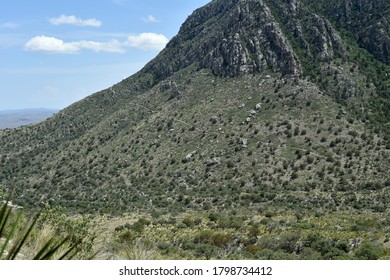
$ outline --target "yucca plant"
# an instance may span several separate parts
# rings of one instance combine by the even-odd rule
[[[9,204],[9,199],[1,206],[0,215],[0,260],[11,260],[23,258],[21,253],[22,249],[28,248],[28,239],[31,238],[41,215],[41,212],[34,215],[30,222],[24,224],[24,219],[22,219],[22,211],[14,211],[12,207]],[[53,236],[41,245],[32,255],[32,260],[47,260],[55,258],[61,260],[74,258],[79,252],[82,239],[72,240],[70,235],[62,238]]]

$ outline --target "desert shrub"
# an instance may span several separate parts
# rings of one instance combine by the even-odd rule
[[[134,223],[131,227],[131,229],[137,232],[142,232],[144,230],[145,226],[141,221],[138,221]]]
[[[316,251],[309,247],[304,247],[301,251],[299,255],[299,258],[303,260],[319,260],[323,259],[323,258],[320,253]]]
[[[209,260],[214,256],[219,249],[218,247],[212,245],[206,244],[201,244],[195,247],[195,256],[200,259],[205,258],[203,259]]]
[[[229,228],[240,229],[243,224],[242,220],[236,217],[232,217],[228,218],[226,217],[222,217],[218,222],[218,226],[221,228]]]
[[[294,180],[298,178],[298,173],[294,171],[293,173],[292,171],[291,178],[293,180]]]
[[[266,213],[264,214],[266,218],[271,218],[276,215],[275,214],[273,211],[266,211],[268,212],[264,212]]]
[[[383,248],[376,243],[369,241],[363,241],[359,247],[358,247],[354,253],[354,257],[357,259],[364,260],[378,260],[384,253],[384,252]]]
[[[130,229],[119,234],[118,239],[119,242],[122,243],[133,243],[133,240],[134,242],[136,238],[136,234],[132,231]]]
[[[263,218],[260,222],[260,224],[265,225],[269,224],[274,221],[270,218]]]
[[[267,249],[265,249],[260,251],[255,254],[255,258],[259,260],[294,260],[298,258],[293,254],[286,253],[282,251],[278,251]]]
[[[260,235],[260,230],[256,225],[252,225],[249,229],[247,237],[248,236],[250,238],[258,238],[256,237]]]
[[[182,223],[186,225],[188,227],[193,227],[194,225],[194,221],[189,217],[187,217],[183,219]]]
[[[144,218],[140,218],[138,221],[144,225],[147,226],[151,224],[151,221],[148,219]]]
[[[142,242],[137,242],[131,245],[129,244],[119,249],[118,253],[117,253],[120,259],[133,260],[150,260],[161,259],[161,256],[148,245]]]
[[[200,232],[194,237],[194,243],[210,243],[212,239],[213,235],[213,232],[210,230],[204,230]]]
[[[278,242],[278,248],[288,253],[294,253],[296,249],[297,245],[297,243],[300,239],[301,237],[299,232],[294,232],[290,233],[287,233],[281,236],[279,241]]]
[[[228,159],[227,163],[226,163],[228,168],[233,168],[234,166],[234,165],[233,161],[229,160]]]
[[[220,218],[218,213],[214,212],[211,212],[210,214],[209,212],[208,219],[213,222],[219,221],[217,220]]]
[[[203,208],[205,210],[209,210],[213,207],[212,206],[210,202],[204,202],[203,205],[202,209]]]
[[[334,246],[333,242],[329,239],[320,235],[321,234],[315,233],[310,233],[306,238],[305,243],[307,246],[311,248],[320,253],[324,257],[333,250]],[[330,256],[329,254],[328,257]]]
[[[374,229],[380,227],[380,224],[377,219],[373,218],[361,218],[355,221],[355,222],[350,228],[351,231],[365,231]]]
[[[213,235],[211,239],[212,240],[212,244],[218,247],[222,247],[227,246],[232,239],[232,235],[228,233],[217,233]]]
[[[263,250],[264,249],[260,246],[256,245],[248,245],[244,250],[252,255],[256,255],[259,252]]]
[[[346,252],[335,247],[331,247],[323,256],[323,257],[325,260],[329,260],[346,259],[347,257],[347,256]]]
[[[195,218],[194,221],[194,225],[200,225],[202,223],[202,219],[200,218]]]
[[[156,247],[161,250],[166,250],[170,248],[171,247],[173,246],[168,242],[164,241],[159,241],[158,243],[157,241]]]

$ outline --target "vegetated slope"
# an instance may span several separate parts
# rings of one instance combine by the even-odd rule
[[[369,51],[375,58],[384,63],[390,64],[390,2],[385,0],[360,0],[356,1],[348,0],[338,1],[334,0],[314,2],[304,0],[305,4],[313,6],[311,8],[322,13],[328,17],[335,23],[337,27],[345,29],[345,31],[350,32],[359,45]]]
[[[319,1],[318,11],[304,1],[216,0],[193,13],[164,50],[138,73],[110,88],[97,93],[63,110],[47,121],[35,126],[0,132],[0,182],[7,188],[16,187],[17,202],[32,205],[47,203],[81,211],[121,212],[132,209],[165,209],[171,212],[180,211],[184,208],[199,209],[238,207],[305,209],[320,211],[386,211],[390,202],[389,161],[389,66],[377,55],[373,56],[350,34],[344,33],[323,8],[325,1]],[[372,13],[381,12],[372,5]]]

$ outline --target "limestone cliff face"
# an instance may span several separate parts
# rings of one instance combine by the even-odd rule
[[[252,73],[267,71],[279,72],[285,75],[301,75],[304,71],[298,54],[315,61],[320,61],[345,55],[347,50],[337,30],[338,27],[347,28],[355,34],[357,42],[369,51],[380,61],[389,64],[390,60],[390,39],[389,0],[349,0],[339,1],[333,0],[316,2],[305,0],[290,0],[282,1],[260,0],[215,0],[205,6],[195,11],[182,26],[178,35],[173,38],[162,53],[148,64],[142,72],[152,74],[155,80],[160,80],[168,77],[178,70],[193,64],[201,68],[210,68],[215,75],[227,77],[232,77]]]
[[[330,0],[328,1],[316,1],[313,9],[321,12],[339,26],[351,32],[360,46],[368,50],[375,58],[384,63],[390,64],[390,1],[386,0]],[[305,5],[313,1],[301,0]]]
[[[309,7],[302,2],[297,0],[290,0],[286,1],[267,1],[272,8],[274,13],[278,15],[278,19],[283,26],[285,36],[287,36],[290,40],[295,42],[295,47],[294,51],[298,51],[303,52],[306,57],[316,60],[332,59],[336,54],[343,55],[346,53],[346,49],[337,30],[332,25],[328,19],[322,16],[313,9]]]
[[[301,49],[309,56],[321,59],[333,57],[335,52],[344,53],[345,49],[341,41],[340,37],[328,21],[317,14],[308,12],[299,1],[275,1],[279,4],[261,0],[215,0],[204,7],[195,11],[182,26],[178,35],[172,39],[165,50],[155,59],[148,64],[144,72],[153,73],[156,79],[166,78],[179,69],[195,64],[199,67],[211,69],[215,75],[232,77],[267,70],[281,73],[285,75],[297,75],[302,73],[302,68],[296,52],[288,37],[294,37],[300,44],[294,47]]]
[[[201,44],[205,54],[200,63],[200,66],[210,68],[215,74],[225,76],[233,76],[270,69],[286,74],[294,75],[299,74],[300,68],[298,60],[293,50],[267,5],[262,1],[239,1],[221,21],[227,23],[218,31],[211,43]]]
[[[335,14],[339,15],[339,19],[347,28],[355,33],[356,38],[361,46],[365,48],[375,56],[379,60],[387,64],[390,64],[390,1],[384,0],[344,0],[336,9]]]
[[[183,25],[178,35],[173,38],[161,55],[147,66],[147,71],[153,70],[157,78],[169,76],[176,70],[194,63],[203,68],[209,68],[218,76],[233,76],[262,71],[267,69],[293,75],[299,74],[300,68],[298,60],[292,48],[266,4],[262,1],[256,0],[245,1],[240,0],[214,1],[205,7],[194,12]]]

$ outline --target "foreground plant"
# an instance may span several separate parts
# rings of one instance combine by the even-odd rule
[[[30,246],[34,243],[34,239],[38,238],[42,232],[42,228],[37,225],[42,221],[40,212],[31,217],[33,218],[28,223],[23,215],[23,211],[16,211],[9,205],[9,201],[7,201],[1,206],[0,215],[0,260],[30,259],[37,260],[43,260],[56,259],[61,260],[72,259],[79,255],[83,250],[84,238],[75,238],[75,234],[67,234],[63,236],[53,233],[37,246]]]

